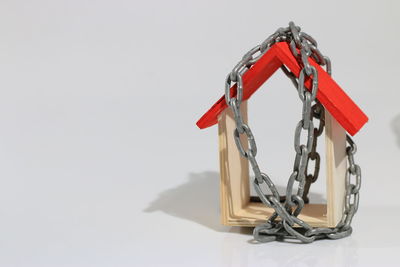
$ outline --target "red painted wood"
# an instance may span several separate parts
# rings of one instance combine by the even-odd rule
[[[319,80],[319,87],[317,95],[318,99],[330,113],[342,126],[346,131],[352,135],[356,134],[369,119],[362,111],[327,73],[314,61],[310,58],[310,63],[317,69]],[[274,72],[284,64],[287,67],[298,77],[300,70],[300,66],[292,54],[287,43],[282,42],[274,45],[263,55],[251,69],[244,74],[243,79],[243,100],[247,100],[268,78],[272,76]],[[209,127],[217,123],[218,116],[227,106],[224,95],[197,121],[197,126],[201,129]],[[311,82],[308,78],[305,84],[306,88],[310,91]],[[236,84],[231,89],[231,95],[236,95]]]

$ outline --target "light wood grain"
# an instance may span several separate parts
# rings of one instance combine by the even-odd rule
[[[249,180],[249,164],[247,160],[239,154],[234,139],[233,134],[235,127],[232,110],[228,109],[223,112],[223,115],[219,117],[219,139],[221,183],[220,186],[220,200],[222,217],[222,223],[228,225],[230,218],[237,217],[241,210],[245,208],[249,202],[250,197]],[[242,115],[244,122],[247,123],[247,100],[241,104]],[[244,148],[247,149],[248,145],[243,135],[241,137],[242,143]]]
[[[334,227],[341,219],[344,207],[345,193],[345,176],[347,167],[346,146],[346,132],[334,118],[326,110],[325,121],[326,121],[325,128],[326,133],[325,137],[326,145],[326,162],[327,166],[326,170],[327,180],[327,210],[328,226]]]

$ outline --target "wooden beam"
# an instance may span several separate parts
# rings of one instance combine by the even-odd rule
[[[328,225],[335,226],[341,219],[344,207],[345,195],[345,177],[347,169],[346,142],[346,132],[332,116],[326,110],[325,119],[325,126],[326,158],[326,162],[327,166],[326,170],[327,184],[327,213]]]

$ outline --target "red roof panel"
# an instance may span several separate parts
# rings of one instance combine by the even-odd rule
[[[338,85],[325,70],[320,67],[314,60],[310,59],[310,64],[316,68],[318,72],[319,87],[318,89],[317,98],[337,121],[339,122],[346,131],[352,135],[356,134],[369,119],[363,112]],[[301,69],[300,65],[292,54],[288,45],[286,42],[281,42],[274,45],[243,75],[243,100],[246,100],[278,69],[284,64],[288,68],[298,77]],[[209,127],[217,123],[219,114],[228,107],[223,95],[198,121],[196,124],[201,129]],[[311,87],[311,80],[307,79],[305,86],[309,91]],[[231,94],[235,96],[236,88],[236,84],[231,89]]]

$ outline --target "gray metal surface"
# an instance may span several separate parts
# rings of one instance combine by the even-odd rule
[[[320,164],[320,156],[316,150],[317,146],[317,139],[323,132],[325,123],[324,118],[324,108],[316,98],[318,87],[318,71],[308,62],[311,56],[320,66],[326,66],[327,73],[331,76],[331,63],[328,57],[322,55],[317,46],[317,42],[309,35],[300,31],[302,30],[291,21],[288,27],[280,28],[263,42],[250,50],[227,76],[225,83],[225,98],[228,105],[232,110],[234,114],[236,125],[234,132],[234,139],[241,156],[247,158],[253,170],[255,177],[253,184],[260,199],[266,206],[273,208],[275,212],[268,218],[266,223],[256,226],[254,230],[254,239],[260,242],[267,242],[275,240],[297,239],[305,243],[309,243],[315,240],[325,238],[336,239],[345,237],[351,234],[352,230],[351,225],[352,218],[357,211],[359,202],[359,193],[361,182],[361,169],[354,161],[354,155],[357,149],[352,139],[347,135],[348,146],[346,150],[349,166],[346,173],[346,187],[345,206],[342,218],[335,228],[314,228],[298,218],[304,206],[309,201],[307,196],[311,184],[318,179]],[[293,170],[287,184],[285,201],[281,204],[279,193],[269,176],[261,171],[256,159],[257,147],[254,136],[249,126],[243,122],[240,107],[243,95],[243,83],[242,76],[276,42],[287,42],[293,54],[298,60],[302,68],[298,78],[283,65],[281,69],[291,80],[297,89],[299,97],[302,102],[302,116],[295,129],[294,142],[295,157]],[[246,151],[239,137],[244,134],[250,147]],[[312,80],[311,92],[306,89],[304,84],[306,77]],[[310,161],[315,161],[315,166],[312,173],[308,174],[308,166]],[[236,83],[236,96],[231,96],[230,87]],[[302,132],[307,136],[305,144],[301,143]],[[350,182],[353,175],[355,179],[355,183]],[[318,121],[318,127],[313,127]]]

